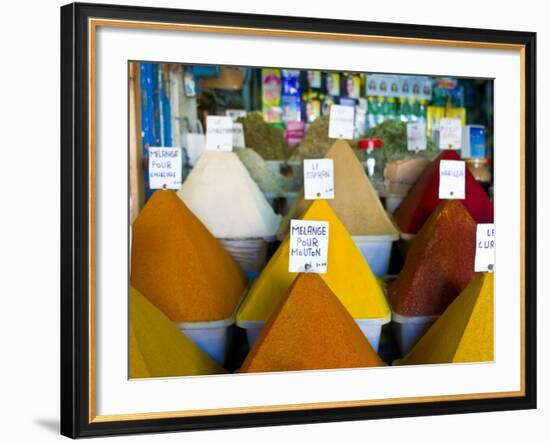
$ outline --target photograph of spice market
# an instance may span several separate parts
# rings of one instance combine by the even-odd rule
[[[381,73],[136,62],[129,62],[129,283],[128,378],[168,377],[384,367],[424,364],[487,363],[494,360],[494,294],[493,283],[495,235],[493,202],[493,80]]]

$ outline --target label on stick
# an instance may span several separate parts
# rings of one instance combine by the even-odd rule
[[[194,166],[204,151],[206,142],[204,134],[200,133],[186,133],[186,147],[189,164],[192,166]]]
[[[151,147],[148,149],[149,155],[148,171],[149,175],[149,189],[180,189],[182,182],[182,152],[180,148],[170,147]]]
[[[439,166],[439,199],[465,199],[465,162],[457,160],[441,160]]]
[[[440,120],[438,134],[438,142],[439,148],[443,150],[448,149],[455,149],[453,150],[461,149],[462,141],[462,124],[461,119],[455,118],[441,118]]]
[[[409,151],[422,151],[426,150],[427,141],[426,138],[426,127],[425,123],[407,123],[407,147]]]
[[[245,148],[245,141],[243,127],[242,123],[233,123],[233,148]]]
[[[494,271],[495,261],[495,228],[494,224],[477,224],[476,237],[476,249],[474,269],[475,272],[481,272]]]
[[[327,272],[329,229],[329,223],[326,221],[313,221],[295,220],[291,220],[290,233],[289,264],[289,272],[294,273],[318,273],[323,274]]]
[[[333,159],[306,159],[303,161],[304,179],[304,197],[306,200],[321,199],[334,199],[334,184],[333,163]]]
[[[354,114],[355,108],[351,106],[339,105],[333,104],[330,109],[329,126],[329,138],[338,139],[353,139],[354,131]]]
[[[228,151],[232,151],[233,143],[233,122],[231,117],[219,116],[207,116],[206,148],[206,150]]]

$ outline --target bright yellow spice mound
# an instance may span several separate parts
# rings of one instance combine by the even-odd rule
[[[390,310],[382,289],[351,237],[341,222],[325,200],[315,200],[301,219],[329,221],[329,229],[328,272],[320,276],[348,310],[354,319],[360,319],[387,318],[390,314]],[[266,321],[274,310],[296,277],[297,273],[289,273],[289,237],[287,237],[270,260],[258,279],[254,283],[239,310],[237,316],[237,323],[244,321]]]
[[[172,191],[159,190],[155,192],[133,224],[133,233],[131,285],[136,288],[174,322],[214,321],[232,317],[247,283],[246,278],[234,260],[204,226]]]
[[[131,287],[129,300],[130,304],[129,351],[129,370],[130,378],[160,377],[175,376],[202,375],[222,373],[226,372],[197,347],[192,341],[179,331],[176,326],[141,294]]]
[[[486,362],[494,360],[494,278],[492,273],[478,273],[475,277],[413,348],[400,362],[401,365],[471,362]]]
[[[375,352],[347,310],[317,274],[300,274],[296,279],[280,302],[270,319],[262,331],[240,370],[242,372],[256,372],[347,368],[381,366],[385,365]]]

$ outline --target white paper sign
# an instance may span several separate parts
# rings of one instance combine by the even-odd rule
[[[442,118],[440,120],[438,132],[438,144],[440,149],[461,149],[462,141],[462,124],[461,119],[455,118]]]
[[[189,165],[194,166],[198,160],[205,149],[206,142],[206,138],[204,134],[194,133],[186,133],[186,149],[188,157]]]
[[[207,116],[206,148],[206,150],[228,151],[232,151],[233,143],[233,122],[231,117],[217,116]]]
[[[495,228],[494,224],[477,224],[476,239],[475,272],[481,272],[494,271],[495,259]]]
[[[303,161],[304,179],[304,196],[306,200],[321,199],[334,199],[334,184],[333,161],[332,159],[306,159]]]
[[[150,147],[148,151],[149,153],[149,185],[150,189],[180,189],[182,182],[182,153],[180,148],[168,147]]]
[[[294,273],[318,273],[323,274],[327,272],[329,229],[329,223],[326,221],[315,221],[291,220],[290,233],[289,266],[289,272]]]
[[[329,138],[340,139],[353,139],[354,129],[354,114],[355,108],[351,106],[337,105],[333,104],[330,109],[329,126]]]
[[[245,141],[243,127],[242,123],[233,123],[233,147],[236,148],[245,148]]]
[[[410,122],[411,123],[407,123],[407,147],[409,151],[422,151],[426,150],[427,141],[426,138],[426,124],[421,122],[414,123]]]
[[[456,160],[441,160],[439,166],[439,199],[465,199],[465,162]]]

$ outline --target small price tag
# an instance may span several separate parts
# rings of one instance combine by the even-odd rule
[[[233,122],[231,117],[219,116],[207,116],[206,148],[206,150],[232,151],[233,143]]]
[[[233,148],[245,148],[245,141],[243,127],[242,123],[233,123]]]
[[[247,112],[246,110],[238,109],[227,109],[225,112],[226,116],[231,117],[234,122],[239,118],[241,117],[245,117],[247,116]]]
[[[476,237],[475,272],[481,272],[494,271],[495,259],[495,228],[494,224],[477,224]]]
[[[204,134],[194,133],[186,133],[186,148],[188,157],[189,165],[194,166],[205,149],[206,139]]]
[[[182,182],[182,153],[180,148],[168,147],[150,147],[148,151],[149,153],[149,185],[150,189],[180,189]]]
[[[309,160],[307,159],[303,161],[304,179],[304,196],[306,200],[323,199],[334,199],[334,184],[333,163],[333,159],[319,159]]]
[[[439,166],[439,199],[465,199],[465,162],[456,160],[441,160]]]
[[[289,268],[289,272],[294,273],[318,273],[323,274],[327,272],[329,229],[329,223],[326,221],[315,221],[291,220],[290,233]]]
[[[427,141],[426,138],[426,127],[425,123],[419,122],[421,123],[407,123],[407,147],[409,151],[422,151],[426,150]]]
[[[337,105],[333,104],[330,109],[329,126],[329,138],[340,139],[353,139],[354,129],[354,116],[355,108],[351,106]]]
[[[441,118],[440,120],[438,134],[438,144],[440,149],[461,149],[462,141],[462,124],[461,119],[455,118]]]

